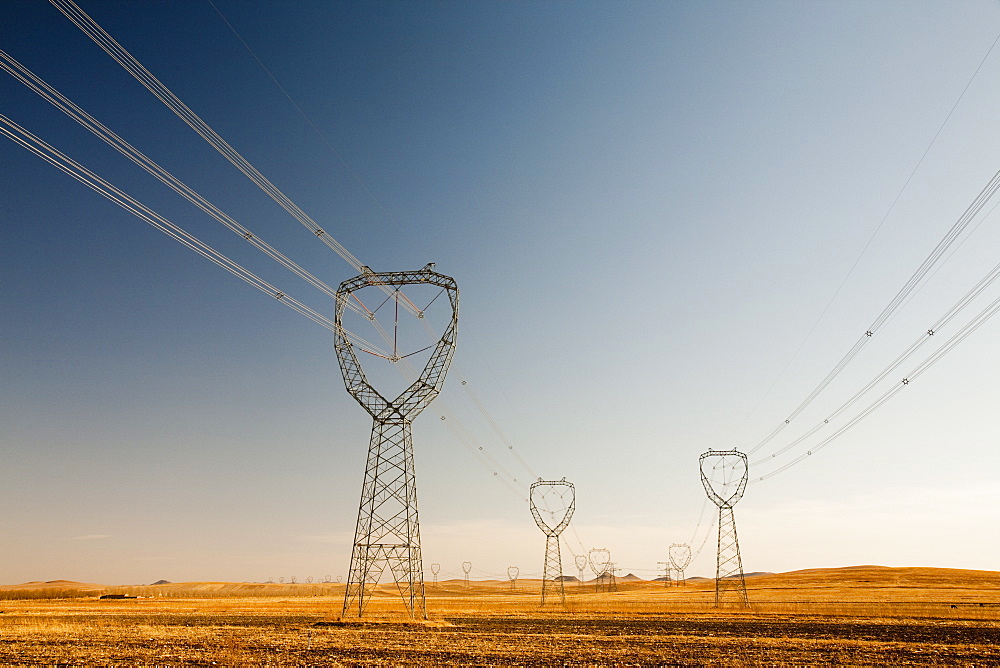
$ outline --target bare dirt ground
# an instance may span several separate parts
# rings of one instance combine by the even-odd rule
[[[35,583],[0,589],[0,664],[159,665],[263,664],[278,665],[549,665],[582,664],[647,665],[1000,665],[1000,572],[863,567],[805,571],[748,579],[752,608],[714,608],[712,581],[667,588],[661,583],[630,583],[613,592],[594,592],[594,585],[567,584],[567,605],[539,607],[539,582],[519,581],[517,591],[510,591],[509,583],[474,583],[469,589],[456,581],[427,586],[429,621],[410,622],[402,613],[399,601],[388,588],[373,602],[364,620],[340,619],[343,585],[263,585],[214,583],[108,588],[70,583]],[[99,600],[96,595],[107,592],[141,596],[135,599]],[[29,598],[30,591],[48,598]]]

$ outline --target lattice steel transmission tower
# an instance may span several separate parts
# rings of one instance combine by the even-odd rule
[[[472,563],[468,561],[462,562],[462,568],[464,575],[464,583],[467,589],[470,587],[470,583],[469,576],[471,572],[472,567]]]
[[[609,550],[605,548],[592,548],[588,554],[588,558],[591,568],[595,575],[595,591],[600,592],[603,583],[607,589],[608,583],[608,573],[612,567],[611,555]]]
[[[355,599],[357,614],[361,616],[384,570],[388,565],[409,614],[426,618],[426,608],[418,517],[411,428],[412,421],[439,394],[455,350],[458,316],[458,288],[453,278],[433,272],[433,263],[417,271],[375,273],[365,267],[362,274],[342,283],[337,291],[335,346],[346,389],[372,417],[374,422],[371,436],[342,615],[346,617]],[[355,352],[355,344],[342,324],[344,309],[356,291],[373,286],[396,296],[397,327],[401,287],[408,285],[427,285],[439,287],[447,295],[451,308],[450,321],[432,350],[420,376],[394,399],[387,398],[370,384]],[[398,354],[394,339],[392,357],[381,356],[396,363],[406,356]]]
[[[432,563],[430,566],[433,578],[433,584],[436,586],[438,583],[438,575],[440,571],[440,563]]]
[[[583,586],[585,569],[587,568],[588,563],[588,559],[587,555],[580,554],[575,556],[575,564],[577,568],[579,576],[578,582],[578,586]]]
[[[702,482],[708,496],[719,508],[715,606],[719,607],[727,593],[733,592],[744,607],[749,606],[733,510],[733,506],[742,498],[748,480],[748,465],[746,455],[736,450],[722,451],[709,450],[701,455],[699,461]]]
[[[656,563],[664,568],[664,575],[663,579],[665,588],[671,585],[671,566],[670,562],[660,561]]]
[[[509,566],[507,570],[507,574],[511,584],[511,591],[516,591],[516,581],[518,577],[519,573],[519,567],[515,566]]]
[[[686,584],[685,575],[685,571],[692,559],[691,547],[687,544],[675,544],[671,545],[668,551],[668,555],[673,568],[677,574],[677,585],[680,586]]]
[[[547,598],[558,595],[560,603],[565,603],[565,595],[560,546],[560,534],[569,524],[575,510],[575,486],[564,478],[559,481],[547,481],[539,480],[532,484],[529,491],[530,508],[536,523],[546,536],[546,546],[542,582],[541,605],[545,605]]]

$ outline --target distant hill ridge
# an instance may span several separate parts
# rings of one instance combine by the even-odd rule
[[[804,569],[780,573],[758,571],[743,574],[748,579],[764,578],[789,586],[795,586],[828,583],[848,587],[874,585],[897,586],[951,586],[955,583],[981,582],[992,585],[1000,579],[1000,571],[922,567],[891,567],[875,565],[859,565],[845,567]],[[0,592],[37,591],[99,592],[122,587],[134,588],[154,586],[168,590],[187,591],[193,593],[245,593],[248,597],[272,590],[307,592],[311,587],[327,589],[345,586],[328,583],[304,583],[292,584],[233,582],[175,582],[159,580],[151,585],[107,585],[58,579],[46,581],[31,581],[18,584],[0,585]],[[662,583],[662,576],[650,582],[630,573],[616,578],[619,583]],[[507,580],[473,581],[473,586],[510,586]],[[713,578],[692,576],[685,579],[693,583],[709,581]],[[441,586],[461,586],[461,580],[441,582]],[[568,575],[562,577],[566,583],[579,581],[575,576]],[[521,578],[519,582],[537,581],[537,579]]]

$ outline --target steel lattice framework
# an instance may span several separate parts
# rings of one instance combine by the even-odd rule
[[[613,564],[611,560],[611,552],[606,548],[592,548],[588,554],[588,560],[592,570],[595,574],[595,591],[600,592],[603,583],[606,591],[611,591],[610,584],[612,573]]]
[[[471,572],[472,567],[472,563],[468,561],[464,561],[462,564],[462,568],[464,575],[464,583],[466,588],[470,588],[470,581],[469,576]]]
[[[581,554],[575,556],[575,564],[577,568],[579,575],[578,586],[583,586],[584,578],[584,573],[586,568],[588,564],[588,559],[587,555]]]
[[[656,564],[664,568],[664,574],[663,579],[665,587],[669,587],[672,583],[671,572],[672,567],[670,562],[661,561]]]
[[[342,615],[347,616],[355,599],[357,613],[360,618],[387,565],[410,615],[426,617],[426,610],[411,432],[411,421],[439,394],[455,350],[458,315],[458,288],[453,278],[432,271],[434,264],[429,264],[417,271],[375,273],[364,266],[362,274],[343,282],[337,290],[335,348],[347,390],[374,419],[360,503],[350,569]],[[369,383],[342,323],[344,309],[352,293],[368,286],[395,287],[415,284],[435,285],[445,290],[451,305],[452,316],[419,377],[395,399],[389,400]]]
[[[671,564],[677,575],[677,586],[686,584],[685,575],[685,571],[692,559],[691,547],[687,544],[679,544],[675,543],[670,546],[668,552],[668,556]]]
[[[529,492],[530,508],[536,523],[546,536],[546,546],[542,582],[541,605],[545,605],[547,598],[558,595],[560,603],[565,603],[565,596],[559,536],[568,525],[575,511],[575,486],[564,479],[557,481],[547,481],[539,480],[532,484]]]
[[[710,450],[701,455],[699,461],[702,482],[708,496],[719,508],[715,605],[720,606],[726,596],[732,591],[743,606],[749,606],[739,546],[733,507],[742,497],[747,483],[748,467],[746,454],[735,450],[721,451]]]
[[[511,591],[516,591],[516,581],[519,575],[519,566],[509,566],[507,570],[507,574],[511,584]]]

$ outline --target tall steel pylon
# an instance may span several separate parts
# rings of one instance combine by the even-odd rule
[[[600,593],[602,582],[605,586],[606,591],[610,591],[610,582],[608,574],[613,565],[611,559],[610,551],[606,548],[592,548],[588,553],[588,558],[591,568],[595,575],[595,591]]]
[[[426,609],[411,431],[412,420],[439,394],[455,350],[458,314],[458,289],[454,279],[433,271],[433,263],[417,271],[375,273],[365,267],[362,274],[342,283],[337,291],[335,346],[346,389],[373,418],[373,424],[353,546],[350,571],[341,615],[347,616],[355,599],[357,613],[360,618],[384,570],[388,565],[409,614],[426,618]],[[450,322],[433,348],[425,367],[417,379],[393,400],[388,399],[370,384],[355,352],[355,347],[342,325],[343,311],[354,292],[366,287],[395,288],[398,314],[399,286],[419,284],[437,286],[447,293],[452,312]],[[391,363],[401,360],[394,347]]]
[[[725,451],[710,450],[701,455],[699,461],[702,482],[708,496],[719,509],[715,606],[719,607],[728,593],[733,592],[744,607],[749,606],[733,510],[733,506],[742,498],[747,483],[748,467],[746,455],[735,450]]]
[[[686,584],[685,575],[685,571],[692,559],[691,547],[687,544],[678,544],[676,543],[671,545],[668,551],[669,559],[673,568],[677,574],[677,580],[676,584],[679,586]]]
[[[664,568],[664,574],[663,579],[665,588],[671,586],[671,569],[672,567],[670,562],[660,561],[656,563]]]
[[[472,563],[468,561],[464,561],[462,564],[462,568],[464,575],[464,583],[466,588],[470,588],[470,581],[469,576],[471,572],[472,567]]]
[[[537,525],[546,534],[546,547],[543,571],[541,605],[545,605],[547,598],[558,596],[560,603],[565,603],[565,594],[560,547],[560,534],[568,525],[575,511],[575,486],[564,478],[559,481],[547,481],[539,480],[532,484],[529,492],[530,508]]]
[[[586,568],[588,564],[588,559],[587,555],[581,554],[575,556],[575,564],[577,568],[579,576],[578,586],[583,586],[584,577],[584,573]]]
[[[507,570],[507,574],[511,584],[511,591],[516,591],[516,581],[518,577],[519,573],[519,566],[509,566]]]

